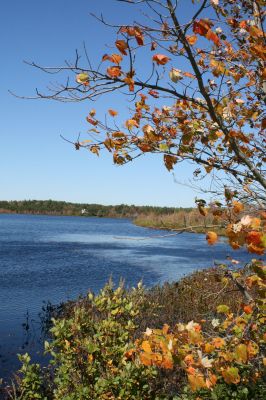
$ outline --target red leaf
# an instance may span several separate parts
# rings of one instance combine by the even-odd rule
[[[159,92],[155,90],[150,90],[148,93],[153,97],[155,98],[159,98]]]
[[[208,22],[201,19],[200,21],[195,21],[193,25],[193,32],[202,36],[206,36],[206,35],[210,28],[210,24]]]
[[[89,117],[86,117],[87,122],[88,122],[93,125],[95,126],[99,123],[97,121]]]

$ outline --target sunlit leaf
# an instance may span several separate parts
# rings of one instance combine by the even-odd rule
[[[153,56],[153,61],[157,63],[157,65],[164,65],[171,59],[165,55],[161,54],[157,54]]]
[[[107,74],[112,78],[116,78],[122,75],[121,71],[121,67],[119,66],[112,66],[107,69]]]
[[[85,84],[89,82],[89,75],[86,73],[81,73],[77,75],[76,76],[76,82],[80,84]]]

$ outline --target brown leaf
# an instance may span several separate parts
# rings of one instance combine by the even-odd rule
[[[115,44],[117,48],[123,55],[127,55],[128,44],[123,40],[117,40],[115,43]]]
[[[151,51],[154,51],[157,47],[158,45],[154,40],[151,44]]]
[[[170,171],[174,168],[173,167],[177,162],[177,157],[172,155],[164,155],[164,163],[165,165],[169,172]]]

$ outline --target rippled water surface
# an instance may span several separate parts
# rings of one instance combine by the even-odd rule
[[[90,289],[96,291],[103,286],[111,275],[116,283],[122,276],[129,286],[135,285],[142,279],[146,286],[178,279],[194,270],[212,265],[214,261],[224,261],[226,256],[233,253],[224,242],[207,248],[204,236],[189,233],[166,237],[153,237],[159,235],[165,235],[166,231],[156,231],[135,226],[128,220],[70,217],[37,216],[29,215],[0,215],[0,377],[8,377],[18,366],[16,354],[24,351],[35,352],[38,347],[39,327],[38,314],[46,301],[56,304],[85,293]],[[244,253],[239,252],[233,256],[244,260]],[[135,240],[138,238],[146,238],[146,240]]]

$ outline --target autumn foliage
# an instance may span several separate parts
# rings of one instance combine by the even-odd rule
[[[113,52],[102,54],[99,66],[95,59],[86,66],[82,65],[79,56],[73,66],[59,67],[58,73],[71,70],[76,76],[74,87],[63,86],[48,97],[59,100],[72,101],[93,100],[122,89],[123,96],[128,96],[132,101],[127,119],[121,120],[119,113],[111,103],[104,120],[98,117],[95,109],[88,111],[87,118],[89,139],[74,141],[76,150],[85,148],[98,156],[104,149],[111,153],[114,164],[123,165],[146,153],[155,153],[162,156],[165,167],[171,172],[180,162],[191,161],[195,164],[194,179],[201,179],[205,176],[212,176],[218,197],[225,193],[223,207],[233,209],[234,214],[239,215],[245,206],[245,213],[250,213],[250,206],[257,210],[257,222],[226,216],[228,239],[233,248],[244,246],[252,253],[263,254],[265,245],[264,220],[259,212],[264,210],[266,202],[265,157],[265,139],[266,119],[264,107],[266,99],[265,35],[263,25],[265,14],[264,1],[190,0],[190,17],[185,20],[181,16],[182,7],[187,8],[188,0],[176,3],[171,0],[151,1],[123,1],[130,8],[139,3],[145,13],[148,9],[154,12],[154,18],[148,18],[145,24],[121,25],[115,28],[118,37],[110,46]],[[208,234],[208,243],[213,244],[215,240],[213,234]],[[204,213],[205,206],[198,204],[200,213]],[[50,72],[50,68],[43,68],[45,72]],[[218,215],[221,210],[212,210]],[[101,16],[101,23],[106,24]],[[157,19],[159,14],[161,22]]]
[[[83,112],[89,138],[73,140],[76,150],[85,149],[98,156],[105,150],[110,153],[115,164],[123,165],[147,153],[159,154],[167,170],[171,171],[183,162],[191,162],[196,166],[192,178],[201,182],[204,177],[211,177],[213,201],[207,203],[204,199],[196,199],[197,210],[203,218],[213,218],[222,225],[229,244],[234,249],[244,248],[257,257],[264,256],[266,245],[266,183],[265,172],[266,150],[266,116],[265,112],[266,92],[266,41],[264,29],[265,0],[180,0],[119,0],[130,8],[138,4],[148,17],[146,23],[121,24],[113,27],[117,35],[109,55],[103,52],[98,64],[95,60],[83,65],[78,54],[74,63],[51,71],[73,73],[69,79],[73,84],[62,85],[59,90],[49,94],[49,99],[77,101],[93,100],[117,91],[132,100],[127,118],[121,121],[119,108],[110,101],[105,118],[100,118],[94,108]],[[76,308],[70,321],[65,321],[67,328],[56,321],[53,330],[56,339],[49,348],[56,360],[55,373],[57,377],[50,399],[61,399],[95,398],[104,399],[198,399],[264,399],[265,393],[263,370],[265,363],[265,265],[260,258],[251,262],[246,270],[234,271],[226,269],[223,278],[224,288],[218,291],[217,298],[230,283],[234,286],[227,297],[234,298],[235,291],[242,296],[241,308],[233,311],[227,303],[219,304],[212,314],[196,321],[177,321],[171,325],[165,323],[162,328],[146,327],[146,332],[132,337],[133,325],[123,318],[135,314],[128,296],[122,301],[121,293],[105,292],[94,299],[94,306],[105,315],[102,321],[84,321],[84,308]],[[171,394],[156,389],[155,376],[167,380],[169,371],[175,371],[183,384],[170,383]],[[216,230],[208,226],[206,238],[208,245],[215,245],[219,238]],[[77,325],[81,321],[87,329],[80,327],[80,336],[76,334],[73,319]],[[70,380],[68,375],[69,365],[74,369]],[[81,383],[84,376],[88,379],[87,386]],[[50,68],[40,68],[47,72],[51,72]],[[104,17],[99,20],[106,25]],[[190,14],[185,21],[183,15]],[[48,97],[39,93],[38,97]]]

